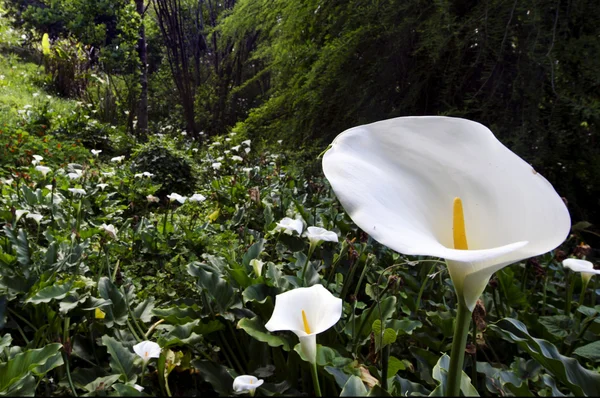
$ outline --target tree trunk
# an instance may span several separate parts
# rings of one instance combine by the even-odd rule
[[[140,16],[141,20],[138,43],[138,50],[140,61],[140,81],[141,89],[138,110],[138,119],[137,128],[139,137],[145,140],[148,130],[148,79],[147,56],[147,50],[145,34],[144,19],[145,9],[144,4],[144,0],[135,0],[137,12]]]

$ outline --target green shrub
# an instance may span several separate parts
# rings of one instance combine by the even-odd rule
[[[166,137],[156,136],[151,138],[149,142],[140,146],[134,150],[132,158],[132,168],[134,172],[142,172],[146,171],[154,174],[153,180],[159,182],[163,185],[157,192],[157,196],[163,198],[168,194],[176,192],[182,195],[188,195],[193,193],[197,182],[194,171],[193,163],[190,157],[175,147],[171,140]]]

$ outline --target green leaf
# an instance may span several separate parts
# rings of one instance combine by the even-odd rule
[[[120,378],[123,382],[134,381],[136,376],[137,370],[134,363],[136,355],[130,351],[121,343],[115,339],[105,334],[102,338],[102,344],[107,347],[107,349],[110,355],[110,366],[113,372],[120,374]]]
[[[381,321],[377,318],[372,325],[372,331],[374,335],[375,343],[377,351],[390,344],[392,344],[396,341],[397,335],[393,329],[389,328],[385,328],[382,335],[381,325]]]
[[[265,240],[262,238],[252,245],[244,255],[242,261],[242,265],[243,263],[244,267],[248,267],[252,259],[255,259],[259,257],[261,253],[264,249],[264,246]]]
[[[386,375],[388,379],[395,376],[396,375],[398,371],[406,369],[406,366],[404,362],[397,358],[393,356],[389,356],[388,363],[388,368],[387,375]]]
[[[367,394],[367,390],[359,376],[351,375],[348,380],[344,386],[340,394],[341,397],[364,396],[368,395]]]
[[[285,338],[277,335],[273,335],[268,332],[259,318],[260,317],[255,317],[251,319],[249,318],[244,318],[239,321],[237,327],[242,329],[251,336],[258,340],[267,344],[272,347],[277,347],[282,346],[285,351],[290,351],[290,345],[289,341]]]
[[[190,275],[198,277],[197,281],[199,286],[206,290],[214,300],[219,312],[223,313],[227,311],[230,306],[235,300],[235,295],[231,284],[229,283],[219,275],[218,270],[206,264],[198,263],[190,263],[188,266],[188,272]]]
[[[394,319],[388,322],[388,326],[396,331],[398,335],[406,334],[407,335],[412,335],[413,331],[423,326],[421,322],[413,320],[407,319],[398,320]]]
[[[89,383],[83,387],[86,391],[91,392],[96,392],[97,390],[101,390],[106,391],[122,376],[117,374],[113,374],[104,377],[100,377]]]
[[[137,306],[135,308],[133,311],[133,315],[144,322],[150,322],[153,315],[152,311],[154,308],[155,297],[149,297]]]
[[[200,371],[199,372],[206,382],[210,383],[218,394],[222,396],[230,396],[232,392],[233,379],[225,367],[216,363],[206,360],[194,360],[191,365]]]
[[[369,336],[371,332],[371,327],[376,319],[383,319],[384,322],[391,317],[396,309],[396,304],[397,300],[395,296],[390,296],[373,305],[372,309],[366,310],[361,314],[360,318],[354,322],[349,320],[345,327],[344,332],[350,336],[354,336],[354,328],[360,328],[363,324],[360,337],[365,338]],[[355,333],[359,333],[357,329]],[[381,311],[381,314],[378,312]]]
[[[439,392],[443,396],[446,391],[448,369],[450,362],[450,358],[447,354],[443,354],[433,368],[432,377],[440,383],[431,394],[431,396],[438,396]],[[471,383],[471,380],[467,374],[463,371],[461,371],[461,379],[460,388],[464,396],[479,396],[478,392]]]
[[[62,345],[58,343],[51,343],[42,348],[38,349],[29,350],[19,354],[7,362],[0,364],[0,392],[5,392],[11,388],[16,382],[25,385],[27,380],[33,380],[33,377],[29,377],[31,372],[35,369],[43,365],[59,351]],[[25,381],[21,380],[27,377]]]
[[[506,340],[517,343],[519,347],[527,352],[551,373],[562,383],[566,385],[575,395],[600,396],[600,374],[588,370],[582,367],[577,360],[561,355],[555,346],[546,340],[538,339],[530,336],[525,325],[516,319],[508,318],[504,318],[496,323],[488,326]]]
[[[5,225],[4,230],[10,241],[12,245],[16,248],[17,256],[17,261],[22,265],[26,267],[29,266],[30,262],[29,246],[26,233],[24,229],[19,230],[18,234],[16,236],[13,230]]]
[[[63,284],[49,286],[44,288],[40,290],[32,297],[29,298],[24,302],[29,303],[37,304],[42,303],[47,303],[53,300],[60,300],[68,295],[73,285],[73,281],[70,281]]]
[[[341,357],[336,351],[331,348],[317,344],[316,362],[318,366],[324,366],[329,365],[340,366],[341,363],[346,362],[346,360],[350,361],[349,359]],[[309,362],[305,356],[303,351],[299,343],[294,346],[294,350],[300,357],[304,361]]]
[[[112,393],[108,395],[111,396],[120,396],[118,397],[129,396],[137,397],[145,395],[143,393],[139,391],[131,385],[127,384],[118,383],[111,386],[116,390],[115,394]]]
[[[112,283],[108,277],[101,277],[98,283],[98,291],[101,297],[106,300],[110,300],[113,305],[102,309],[106,314],[105,322],[109,328],[111,326],[113,321],[120,325],[125,325],[128,317],[128,313],[126,303],[123,295],[117,287],[117,286]]]
[[[539,321],[546,329],[550,334],[560,339],[566,337],[569,333],[573,326],[573,321],[570,316],[562,315],[555,315],[553,316],[543,316],[539,317]]]
[[[589,344],[576,348],[573,353],[581,357],[585,358],[594,362],[600,362],[600,339]]]
[[[275,296],[279,291],[274,287],[269,286],[265,284],[256,284],[250,286],[243,291],[242,295],[244,304],[250,301],[254,301],[262,304],[271,296]]]

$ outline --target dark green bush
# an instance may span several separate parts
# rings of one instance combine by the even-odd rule
[[[132,170],[137,173],[146,171],[154,174],[153,181],[158,182],[162,184],[161,188],[156,192],[157,196],[165,200],[165,195],[176,192],[182,195],[189,195],[193,193],[197,182],[194,171],[193,163],[190,157],[176,148],[172,141],[167,137],[159,137],[153,136],[148,143],[141,145],[134,150],[132,158]]]

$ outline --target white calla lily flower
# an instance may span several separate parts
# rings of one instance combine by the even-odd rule
[[[99,228],[110,236],[111,238],[116,239],[117,239],[117,231],[114,225],[110,224],[106,225],[108,224],[103,223]]]
[[[87,192],[83,189],[79,188],[68,188],[69,191],[75,195],[85,195],[86,193]]]
[[[157,343],[150,341],[146,340],[139,343],[133,346],[134,352],[146,362],[152,358],[159,358],[161,353],[161,348]]]
[[[239,162],[243,161],[243,158],[242,157],[237,155],[233,155],[232,157],[231,155],[231,159],[235,161],[239,161]]]
[[[191,202],[202,202],[207,199],[206,198],[206,197],[201,194],[197,193],[196,193],[187,199]]]
[[[98,150],[92,149],[91,150],[92,155],[97,156],[102,152],[102,150]]]
[[[275,227],[274,231],[283,231],[285,234],[292,235],[295,230],[299,235],[301,235],[303,230],[303,225],[302,220],[298,219],[292,219],[288,217],[285,217],[277,223],[276,227]]]
[[[575,272],[581,273],[582,279],[586,286],[593,275],[600,275],[600,269],[595,269],[593,263],[589,262],[591,261],[569,258],[562,261],[563,266],[570,269]]]
[[[315,363],[317,350],[316,343],[316,335],[325,331],[337,323],[342,316],[342,300],[336,297],[319,283],[310,287],[299,288],[276,295],[275,306],[272,316],[265,326],[268,331],[290,331],[296,334],[299,338],[302,351],[309,362]]]
[[[304,234],[304,236],[308,238],[311,244],[316,244],[321,241],[327,241],[338,242],[339,240],[337,235],[335,232],[327,230],[323,228],[319,227],[309,226]]]
[[[184,204],[187,199],[187,197],[181,195],[176,193],[172,193],[173,194],[167,195],[167,198],[172,202],[176,200],[181,204]]]
[[[32,160],[32,164],[34,165],[38,164],[42,159],[43,161],[43,157],[39,155],[35,155],[31,156],[35,159]]]
[[[249,146],[251,145],[251,141],[252,140],[249,139],[245,140],[241,142],[244,145]]]
[[[125,158],[125,156],[124,155],[120,156],[114,157],[110,159],[112,161],[110,162],[115,162],[119,163],[123,161]]]
[[[219,170],[221,166],[221,163],[219,162],[215,162],[211,164],[211,167],[216,170]]]
[[[100,184],[95,185],[103,191],[104,189],[104,188],[108,187],[109,184],[103,183],[98,183]]]
[[[563,242],[570,230],[570,217],[565,204],[549,182],[524,161],[498,141],[489,129],[478,123],[460,118],[440,117],[400,117],[353,128],[338,135],[323,158],[323,170],[338,198],[354,222],[377,241],[403,254],[437,256],[445,259],[457,293],[471,312],[493,273],[512,263],[550,251]]]
[[[257,377],[249,375],[240,375],[242,376],[237,376],[234,380],[233,384],[233,388],[234,392],[238,394],[245,393],[249,393],[253,396],[256,389],[264,383],[264,379],[258,379]]]
[[[39,225],[41,220],[43,217],[43,215],[36,213],[28,213],[26,216],[26,218],[32,219]]]
[[[52,170],[50,167],[38,165],[38,166],[35,167],[35,171],[36,170],[42,173],[44,177]]]

